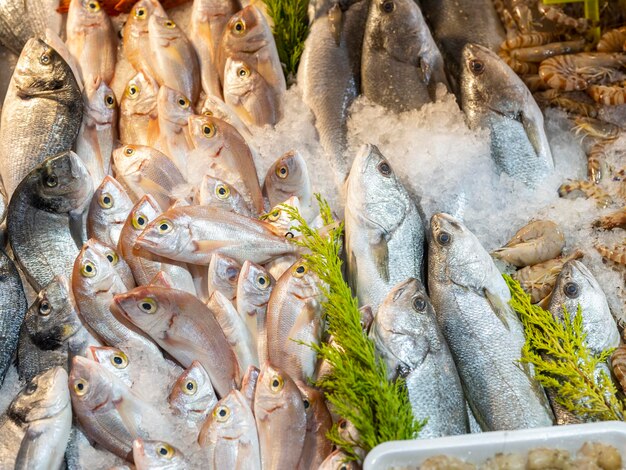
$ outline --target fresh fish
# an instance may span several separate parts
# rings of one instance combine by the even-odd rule
[[[428,419],[426,425],[420,432],[420,438],[432,438],[469,433],[468,418],[466,412],[464,394],[454,361],[447,344],[438,327],[435,312],[422,284],[415,279],[408,279],[393,288],[379,308],[369,333],[375,344],[377,353],[385,361],[390,378],[404,377],[414,417],[419,420]]]
[[[500,170],[530,186],[535,186],[555,169],[551,151],[545,132],[542,113],[525,84],[497,54],[486,47],[475,44],[468,44],[463,48],[461,67],[461,105],[471,129],[488,128],[491,135],[491,154],[496,166]]]
[[[137,72],[144,72],[149,75],[155,76],[153,69],[153,59],[150,52],[150,44],[148,32],[149,19],[153,14],[157,16],[166,16],[165,11],[157,0],[139,0],[132,8],[123,29],[123,41],[124,55]],[[128,142],[131,143],[140,143],[138,142]]]
[[[311,110],[315,118],[315,123],[321,144],[326,154],[331,169],[337,183],[341,184],[348,173],[348,162],[346,154],[347,144],[347,124],[348,110],[358,91],[356,80],[351,67],[348,48],[343,31],[343,13],[337,3],[329,11],[314,22],[305,42],[298,70],[298,82],[302,88],[304,102]]]
[[[189,117],[189,129],[195,150],[192,155],[193,160],[189,169],[190,182],[194,182],[191,178],[192,174],[200,175],[209,174],[225,180],[230,184],[236,187],[257,212],[261,213],[264,207],[262,195],[252,154],[249,146],[237,129],[226,122],[216,118],[202,115]]]
[[[218,394],[223,397],[240,382],[240,372],[236,357],[212,312],[195,296],[184,291],[153,286],[142,286],[124,294],[117,295],[114,299],[116,305],[130,321],[149,335],[166,351],[182,365],[187,368],[194,360],[198,360],[207,371]]]
[[[276,206],[264,217],[266,221],[272,225],[278,230],[283,233],[285,237],[294,238],[292,237],[301,235],[299,230],[300,222],[292,220],[290,214],[286,209],[287,208],[296,209],[301,215],[302,213],[301,206],[298,197],[293,196]]]
[[[11,403],[7,414],[0,417],[0,432],[3,437],[0,447],[0,458],[3,468],[21,470],[62,469],[65,450],[70,433],[72,422],[72,412],[67,385],[68,376],[66,371],[59,367],[54,367],[33,378]]]
[[[206,95],[222,99],[222,89],[218,72],[217,55],[219,44],[225,26],[231,16],[236,13],[239,8],[238,2],[234,0],[195,0],[193,4],[190,20],[190,38],[199,60],[202,87]]]
[[[95,191],[89,209],[87,221],[87,233],[89,238],[95,238],[104,244],[117,247],[119,240],[122,228],[133,206],[132,202],[125,189],[114,177],[106,175],[99,186]]]
[[[306,432],[302,454],[299,461],[298,468],[304,469],[309,468],[318,468],[326,458],[332,451],[333,445],[326,437],[333,424],[332,417],[325,403],[323,393],[315,388],[306,385],[302,383],[297,383],[303,398],[303,402],[306,415]]]
[[[93,240],[93,246],[108,259],[116,273],[120,278],[125,287],[129,290],[135,287],[136,285],[131,268],[125,260],[120,257],[115,248],[109,245],[102,243],[98,240]]]
[[[92,178],[94,186],[99,186],[104,177],[111,174],[111,154],[118,139],[117,124],[117,105],[114,93],[99,77],[93,77],[85,82],[85,88],[83,92],[84,108],[83,118],[76,142],[76,152],[87,168]]]
[[[0,336],[2,339],[2,346],[0,349],[0,387],[4,381],[5,376],[10,365],[15,351],[18,346],[18,341],[20,334],[20,328],[27,312],[27,303],[21,278],[16,267],[13,262],[6,254],[3,250],[0,250],[0,292],[3,292],[0,296]]]
[[[414,0],[371,0],[364,40],[362,62],[362,82],[363,94],[373,101],[396,112],[418,109],[424,104],[435,100],[436,83],[447,84],[444,69],[443,59],[418,6]]]
[[[157,105],[160,140],[160,146],[165,154],[174,162],[181,173],[186,173],[187,163],[187,155],[192,149],[191,141],[188,130],[188,119],[193,113],[189,99],[179,92],[164,85],[160,87],[157,97]]]
[[[111,308],[111,303],[115,295],[126,292],[127,288],[102,250],[102,245],[92,239],[85,244],[76,259],[72,275],[72,292],[82,319],[87,325],[107,345],[122,349],[146,349],[158,357],[159,353],[158,348],[148,339],[141,334],[115,310]]]
[[[422,11],[444,58],[448,79],[453,92],[459,96],[461,86],[460,81],[463,64],[462,49],[468,43],[479,44],[497,52],[506,38],[503,26],[494,7],[492,0],[421,0],[420,3]]]
[[[184,454],[178,449],[165,442],[150,440],[145,440],[140,438],[133,441],[133,456],[136,470],[185,470],[190,468]]]
[[[176,287],[192,293],[196,292],[193,278],[184,264],[165,259],[135,245],[137,239],[149,222],[158,216],[160,209],[156,201],[150,196],[143,196],[131,210],[121,232],[118,247],[119,254],[130,266],[137,285],[144,285],[149,283],[160,271],[164,271],[170,276]]]
[[[97,0],[71,0],[68,12],[66,25],[67,47],[79,67],[80,77],[84,83],[99,78],[107,85],[111,83],[115,70],[117,51],[117,42],[114,29],[110,19]]]
[[[214,408],[217,402],[217,398],[208,373],[198,361],[194,360],[191,364],[180,376],[175,382],[168,399],[170,407],[177,413],[185,417],[187,420],[198,424],[204,421]]]
[[[83,242],[83,214],[92,196],[93,190],[91,180],[86,169],[76,154],[69,151],[47,159],[32,170],[17,187],[10,202],[7,223],[10,244],[16,259],[30,283],[36,290],[40,290],[52,281],[56,275],[70,276],[73,263]]]
[[[120,115],[119,126],[121,143],[126,144],[153,146],[157,144],[159,136],[157,97],[159,87],[155,79],[147,72],[141,71],[128,82],[120,102]]]
[[[127,355],[120,349],[112,347],[89,347],[86,357],[98,363],[118,378],[129,387],[133,387],[133,378],[131,361]]]
[[[205,175],[202,180],[197,196],[197,203],[200,205],[205,205],[240,214],[249,217],[254,217],[256,215],[249,205],[235,187],[232,186],[221,179],[209,175]]]
[[[261,127],[267,125],[275,125],[280,117],[278,113],[280,103],[277,101],[274,91],[260,74],[245,61],[228,58],[225,65],[224,80],[224,100],[239,116],[247,125]]]
[[[165,85],[181,93],[193,102],[197,100],[200,90],[200,73],[197,55],[188,39],[179,27],[165,15],[152,14],[148,20],[149,42],[152,58],[154,75],[160,85]]]
[[[306,345],[310,343],[320,344],[323,331],[321,299],[322,295],[318,285],[320,279],[300,260],[281,276],[272,291],[267,307],[266,320],[268,355],[268,361],[294,379],[305,382],[314,376],[317,359],[316,352]]]
[[[237,129],[237,130],[247,141],[253,137],[249,129],[237,115],[234,110],[220,99],[207,94],[201,108],[201,114],[208,116],[213,116],[226,122]]]
[[[246,260],[241,268],[237,282],[236,301],[239,314],[244,317],[249,330],[251,332],[254,343],[257,344],[257,351],[260,365],[266,362],[268,353],[267,348],[266,319],[267,306],[270,298],[271,293],[276,283],[274,279],[265,268],[255,263]]]
[[[150,439],[162,439],[170,437],[171,425],[161,413],[136,395],[119,379],[98,363],[80,356],[73,357],[69,379],[69,386],[73,409],[83,429],[89,437],[106,449],[123,458],[132,461],[132,441],[140,437]]]
[[[224,254],[242,263],[246,260],[259,263],[264,263],[279,256],[298,252],[299,248],[282,236],[268,223],[211,207],[201,206],[189,206],[170,209],[149,223],[136,241],[137,246],[157,255],[184,262],[203,265],[209,265],[213,253]]]
[[[22,379],[29,381],[42,372],[56,366],[68,370],[70,357],[77,354],[84,354],[89,344],[94,344],[95,340],[85,328],[78,316],[76,306],[71,296],[69,281],[64,276],[56,276],[39,294],[27,312],[21,327],[17,358],[18,371]]]
[[[349,456],[338,449],[329,454],[328,456],[322,463],[318,468],[318,470],[358,470],[361,468],[357,462],[348,460]]]
[[[286,83],[282,68],[271,29],[262,12],[255,5],[249,5],[233,15],[225,26],[218,51],[218,71],[221,81],[225,84],[226,63],[228,58],[245,61],[250,68],[255,70],[262,77],[273,92],[276,106],[277,121],[281,119],[284,97],[286,90]]]
[[[126,145],[113,151],[113,157],[117,176],[123,180],[128,190],[134,193],[136,199],[140,199],[144,194],[149,194],[154,197],[163,210],[171,205],[172,193],[175,188],[186,183],[185,179],[174,162],[164,154],[152,147],[137,145]]]
[[[233,390],[218,402],[213,411],[204,424],[199,436],[198,441],[203,450],[206,464],[211,468],[218,468],[238,470],[261,470],[261,459],[257,429],[254,416],[244,395],[237,390]]]
[[[258,431],[261,454],[262,468],[274,470],[282,468],[296,468],[303,450],[307,423],[302,395],[293,380],[287,375],[267,363],[262,369],[256,389],[254,403],[254,414]],[[276,445],[276,436],[280,436],[280,445]]]
[[[421,280],[423,259],[424,231],[421,218],[415,203],[385,158],[375,145],[365,145],[357,154],[353,163],[346,187],[347,196],[345,213],[346,243],[346,254],[350,285],[357,296],[360,305],[370,305],[374,312],[394,285],[411,277]]]
[[[251,410],[253,407],[254,399],[254,395],[256,390],[256,386],[258,382],[258,378],[260,373],[260,369],[254,366],[249,366],[243,378],[240,391],[244,396]]]
[[[212,256],[208,269],[208,294],[210,295],[217,291],[221,292],[228,300],[232,301],[236,298],[237,282],[241,268],[241,264],[235,260],[222,254],[217,253]]]
[[[263,193],[269,200],[270,206],[273,207],[285,201],[293,196],[297,197],[303,209],[303,216],[307,219],[311,216],[313,211],[311,207],[313,202],[311,184],[307,166],[305,160],[297,150],[290,150],[276,160],[268,170],[263,183]]]
[[[232,349],[235,353],[240,371],[247,371],[250,366],[259,366],[259,362],[258,358],[256,345],[252,339],[252,335],[247,326],[244,318],[240,316],[233,304],[219,291],[215,291],[208,300],[207,305],[213,313]]]
[[[488,254],[474,235],[461,223],[449,215],[439,213],[431,218],[431,242],[429,248],[429,289],[439,325],[453,355],[469,405],[484,431],[519,429],[552,425],[553,417],[542,388],[534,380],[532,368],[528,365],[520,365],[521,350],[525,342],[523,328],[517,316],[508,305],[511,296],[507,285]]]
[[[34,37],[43,37],[48,28],[58,33],[61,29],[62,16],[56,13],[55,9],[58,2],[54,0],[7,0],[0,3],[0,43],[16,55],[19,55],[28,40]]]
[[[71,149],[77,136],[81,123],[83,111],[81,92],[69,66],[55,50],[39,39],[30,39],[23,49],[14,72],[3,104],[0,125],[0,171],[5,189],[10,197],[18,185],[27,174],[47,157]]]

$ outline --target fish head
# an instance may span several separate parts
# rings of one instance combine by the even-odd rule
[[[104,9],[98,0],[71,0],[69,6],[67,20],[67,30],[73,30],[82,31],[100,28],[105,21],[109,21]]]
[[[169,210],[149,222],[143,231],[135,241],[135,245],[151,252],[156,252],[160,255],[167,257],[170,255],[182,252],[191,244],[194,243],[191,230],[194,219],[193,215],[189,214],[184,210],[190,207],[177,207]]]
[[[300,392],[296,384],[288,375],[266,363],[263,367],[259,376],[255,393],[254,402],[255,413],[257,420],[264,421],[271,415],[275,413],[282,414],[281,411],[291,406],[304,413],[304,403]]]
[[[69,388],[73,405],[92,412],[96,412],[107,405],[110,405],[114,395],[112,389],[113,385],[111,375],[98,363],[81,356],[73,356],[71,363],[71,367],[69,377]]]
[[[225,103],[219,99],[211,95],[207,95],[203,103],[201,110],[201,114],[207,116],[213,116],[219,119],[224,120],[228,122],[232,122],[232,118],[234,111]]]
[[[224,210],[232,211],[242,203],[242,196],[233,186],[222,180],[208,174],[203,177],[199,192],[200,205],[208,205],[220,208]]]
[[[216,399],[215,393],[209,376],[205,369],[199,362],[194,360],[191,364],[179,377],[176,381],[169,396],[168,400],[170,404],[178,409],[188,413],[203,415],[211,404],[215,403]]]
[[[226,122],[213,116],[201,115],[194,115],[189,117],[189,130],[194,148],[201,149],[208,153],[207,157],[214,158],[219,158],[223,149],[229,147],[228,142],[228,136],[234,129]]]
[[[167,332],[174,319],[178,314],[178,291],[174,289],[168,289],[157,286],[148,285],[138,287],[123,294],[115,295],[114,302],[121,314],[126,317],[129,321],[153,338],[160,338],[164,335],[167,336]]]
[[[117,111],[117,103],[115,95],[112,90],[98,75],[94,77],[88,77],[85,81],[85,87],[83,92],[84,96],[85,112],[96,127],[111,126],[115,119]]]
[[[132,78],[128,83],[124,91],[120,104],[120,108],[124,114],[131,117],[137,115],[148,116],[156,118],[157,112],[157,99],[159,86],[156,80],[145,71],[141,71]]]
[[[280,230],[287,236],[296,236],[300,234],[297,227],[301,224],[297,221],[292,220],[290,214],[284,207],[284,205],[297,210],[301,214],[301,205],[298,196],[290,196],[288,199],[272,208],[269,213],[266,214],[266,219],[268,223]]]
[[[308,171],[305,160],[300,153],[295,150],[291,150],[282,155],[269,169],[264,182],[265,189],[270,199],[277,200],[284,200],[292,196],[300,194],[304,188],[310,186]]]
[[[68,379],[67,373],[61,366],[56,366],[35,376],[16,397],[9,406],[9,414],[16,417],[24,423],[29,423],[35,421],[54,417],[69,406],[70,398],[67,387]]]
[[[148,33],[148,22],[153,13],[162,16],[166,15],[165,11],[157,0],[140,0],[135,3],[128,16],[124,29],[124,37],[128,34],[135,36]]]
[[[277,288],[279,284],[281,287],[286,289],[293,295],[301,299],[308,298],[316,298],[320,296],[321,292],[319,288],[319,279],[316,274],[312,271],[303,259],[298,259],[291,267],[284,272],[277,282]]]
[[[129,176],[141,172],[141,166],[150,158],[151,148],[146,146],[140,145],[129,144],[115,149],[112,154],[116,169],[121,175]]]
[[[101,293],[107,293],[123,291],[125,290],[123,283],[106,254],[107,252],[101,243],[94,239],[90,239],[82,248],[75,261],[72,274],[72,285],[75,292]]]
[[[260,10],[253,5],[249,5],[233,15],[228,22],[223,33],[221,45],[227,53],[229,55],[239,52],[246,52],[251,53],[257,51],[266,45],[271,37],[271,31],[268,24]]]
[[[47,96],[54,99],[60,99],[60,95],[50,93],[57,92],[63,89],[69,89],[72,85],[77,88],[76,80],[70,67],[56,50],[40,39],[30,38],[22,50],[14,71],[13,79],[18,91],[18,95],[22,97]]]
[[[318,427],[323,422],[325,422],[325,426],[328,430],[332,425],[332,418],[325,403],[323,392],[315,388],[309,386],[301,382],[296,382],[297,385],[301,394],[307,422],[307,432],[315,431],[314,425],[317,423]]]
[[[246,260],[242,266],[239,274],[237,292],[238,304],[243,301],[248,305],[243,308],[247,311],[254,310],[249,308],[250,306],[261,308],[265,306],[269,300],[269,296],[276,282],[269,272],[262,266]]]
[[[152,440],[146,440],[138,438],[133,441],[133,460],[139,468],[148,468],[158,470],[173,470],[183,468],[187,468],[184,455],[179,449],[165,442]]]
[[[229,58],[225,62],[224,79],[224,94],[234,96],[240,98],[255,91],[261,87],[268,87],[267,83],[264,79],[247,61]]]
[[[186,96],[178,91],[164,85],[162,85],[159,89],[157,96],[157,105],[159,117],[171,122],[179,126],[187,126],[188,119],[193,113],[190,101]]]
[[[77,315],[76,307],[71,297],[69,282],[64,276],[58,275],[40,291],[37,297],[24,318],[24,325],[31,339],[40,349],[49,350],[60,348],[67,340],[81,329],[82,325]]]
[[[211,257],[208,269],[208,274],[209,284],[215,290],[221,291],[222,288],[231,289],[235,286],[240,273],[241,265],[238,261],[228,256],[218,253],[214,253]]]
[[[245,397],[240,391],[233,389],[223,398],[216,404],[206,421],[199,437],[199,441],[203,441],[206,439],[205,435],[211,430],[214,439],[221,439],[236,440],[244,434],[254,422],[251,411]]]
[[[154,198],[150,195],[146,194],[135,204],[129,213],[122,232],[136,239],[148,225],[150,221],[154,219],[160,212],[160,208]]]
[[[360,467],[357,461],[353,461],[349,460],[350,457],[339,449],[337,449],[327,456],[320,466],[319,469],[326,469],[349,470],[358,470]]]
[[[367,144],[362,147],[356,156],[347,179],[347,196],[346,211],[350,211],[357,219],[366,224],[372,224],[377,226],[385,232],[391,232],[403,221],[411,203],[409,195],[389,163],[375,145]]]
[[[113,347],[109,347],[101,346],[103,347],[90,346],[87,351],[87,354],[90,359],[98,363],[116,375],[126,372],[130,364],[130,360],[126,353],[120,349]]]
[[[90,220],[96,220],[101,223],[116,224],[123,224],[126,220],[130,211],[133,207],[132,201],[124,188],[116,179],[109,175],[106,175],[100,185],[94,192],[90,206],[88,216]]]

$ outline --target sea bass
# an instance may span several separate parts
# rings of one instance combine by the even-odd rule
[[[525,342],[523,328],[517,316],[508,305],[511,295],[507,285],[488,254],[477,239],[461,222],[446,214],[434,214],[431,220],[431,242],[429,248],[429,287],[439,326],[452,352],[468,402],[483,431],[520,429],[553,425],[553,419],[544,391],[534,379],[532,367],[520,364],[522,348]]]

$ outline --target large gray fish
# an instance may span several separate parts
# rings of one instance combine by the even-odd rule
[[[405,378],[414,417],[419,420],[428,419],[426,426],[420,432],[420,438],[430,438],[461,434],[467,434],[469,430],[465,404],[465,398],[455,364],[447,344],[438,327],[435,312],[427,296],[423,285],[415,279],[408,279],[392,289],[378,310],[369,333],[375,344],[377,353],[382,357],[387,366],[389,377],[394,378],[400,376]]]
[[[56,276],[38,295],[26,314],[21,330],[17,358],[20,377],[28,381],[40,373],[55,366],[68,370],[70,355],[84,354],[89,344],[96,344],[95,340],[85,328],[80,320],[73,300],[68,280],[62,276]]]
[[[488,254],[475,236],[461,223],[449,215],[439,213],[431,218],[431,242],[429,247],[428,274],[429,289],[439,325],[453,355],[470,406],[483,431],[519,429],[552,425],[553,417],[543,390],[534,379],[532,367],[520,364],[521,350],[525,342],[524,332],[520,321],[508,305],[511,295],[507,285]]]
[[[83,214],[92,196],[93,190],[92,183],[87,170],[77,155],[70,151],[49,158],[32,170],[18,186],[10,202],[7,223],[10,244],[16,258],[28,280],[36,290],[40,290],[52,281],[56,275],[70,276],[73,263],[83,242]]]
[[[435,100],[436,83],[446,83],[443,59],[418,6],[414,0],[371,0],[364,39],[361,72],[363,94],[373,101],[396,112],[418,109],[424,104]]]
[[[55,0],[8,0],[0,3],[0,43],[18,56],[28,40],[34,37],[43,37],[48,27],[58,34],[61,29],[62,16],[55,12],[59,2]]]
[[[530,186],[535,186],[553,170],[554,166],[550,147],[545,133],[543,115],[527,87],[512,69],[495,53],[486,47],[475,44],[467,44],[463,49],[461,67],[461,105],[471,129],[486,128],[490,130],[491,138],[491,155],[498,169],[523,182]]]
[[[63,461],[72,423],[72,414],[69,391],[67,386],[68,376],[66,371],[59,367],[54,367],[35,377],[17,396],[12,402],[7,413],[0,418],[0,433],[3,437],[0,443],[0,459],[3,468],[21,470],[58,470],[63,468]]]
[[[119,240],[122,228],[129,214],[133,207],[132,201],[121,184],[111,176],[107,175],[95,191],[89,209],[87,223],[87,234],[89,238],[95,238],[107,245],[117,247]]]
[[[0,173],[9,198],[24,177],[36,166],[49,156],[71,149],[77,136],[82,119],[83,107],[81,93],[70,67],[56,51],[40,39],[30,39],[23,49],[12,77],[2,110],[2,116],[0,124]]]
[[[375,311],[392,287],[410,277],[421,279],[423,257],[424,231],[421,218],[415,203],[385,158],[375,145],[365,145],[355,157],[347,182],[347,198],[345,212],[346,246],[347,262],[350,283],[359,300],[360,306],[369,305]]]
[[[453,91],[458,95],[460,87],[459,81],[461,76],[462,50],[466,43],[479,44],[497,52],[505,38],[505,32],[494,6],[492,0],[422,0],[420,3],[422,11],[432,30],[433,35],[443,55],[447,71],[448,79]]]
[[[2,339],[2,346],[0,349],[0,387],[3,382],[14,353],[18,345],[19,334],[21,325],[27,310],[27,303],[21,279],[17,269],[13,262],[6,254],[3,250],[0,250],[0,292],[3,292],[0,296],[0,336]]]

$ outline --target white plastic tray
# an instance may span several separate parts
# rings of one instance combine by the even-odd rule
[[[516,431],[504,431],[483,433],[424,440],[396,441],[384,443],[374,448],[366,457],[363,470],[383,470],[399,467],[417,468],[427,458],[442,454],[463,459],[470,463],[479,464],[498,453],[524,452],[539,447],[545,447],[563,449],[574,453],[586,442],[599,442],[615,446],[621,453],[626,465],[626,422],[611,421],[606,422],[539,428]]]

